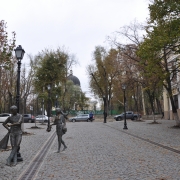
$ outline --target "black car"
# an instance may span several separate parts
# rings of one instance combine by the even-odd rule
[[[33,115],[29,114],[25,114],[23,115],[24,119],[24,123],[34,123],[35,121],[35,117]]]

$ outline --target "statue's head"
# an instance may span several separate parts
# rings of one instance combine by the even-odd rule
[[[17,114],[17,106],[14,105],[10,107],[10,109],[12,113],[13,114]]]
[[[62,113],[61,108],[56,108],[56,114],[61,114]]]

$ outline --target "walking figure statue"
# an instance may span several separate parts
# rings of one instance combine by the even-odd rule
[[[17,111],[17,106],[14,105],[10,107],[11,113],[12,111],[12,116],[8,117],[3,123],[3,126],[8,130],[10,137],[10,142],[12,147],[12,151],[11,151],[10,155],[7,160],[7,165],[10,166],[12,162],[13,167],[17,165],[17,154],[20,147],[20,145],[22,138],[22,131],[21,127],[22,119],[22,115],[18,114]]]
[[[49,126],[52,127],[52,125],[56,125],[56,131],[58,139],[58,149],[57,153],[61,152],[60,151],[61,145],[62,143],[64,147],[62,151],[63,151],[68,147],[65,144],[65,143],[62,138],[62,137],[67,131],[66,125],[66,121],[67,115],[66,115],[62,112],[60,108],[56,108],[56,114],[55,118],[54,123]]]

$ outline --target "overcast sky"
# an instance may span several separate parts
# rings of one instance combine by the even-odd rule
[[[1,0],[0,20],[5,20],[7,23],[9,35],[10,38],[11,36],[10,32],[15,31],[17,35],[16,38],[16,45],[22,45],[27,54],[35,55],[46,48],[50,48],[55,49],[60,46],[60,47],[65,46],[69,51],[69,52],[74,54],[79,62],[79,66],[73,67],[73,75],[77,76],[81,83],[81,87],[84,92],[88,92],[88,80],[86,70],[87,65],[91,63],[92,57],[92,53],[97,45],[107,46],[107,41],[105,44],[106,37],[111,35],[115,31],[116,31],[121,27],[129,24],[136,19],[140,22],[144,22],[148,16],[148,0]],[[28,63],[28,58],[25,56],[22,63]]]

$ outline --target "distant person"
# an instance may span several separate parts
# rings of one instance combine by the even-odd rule
[[[161,119],[165,118],[164,117],[164,112],[162,112],[162,116]]]
[[[93,119],[93,115],[92,110],[89,114],[89,119],[92,123]]]

